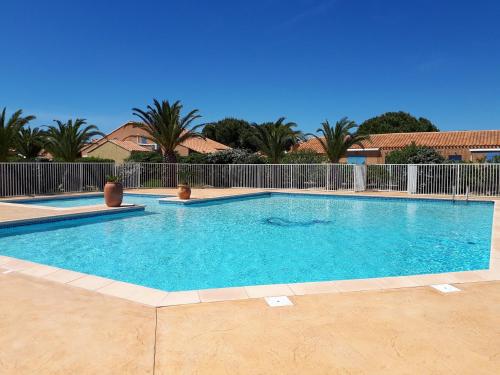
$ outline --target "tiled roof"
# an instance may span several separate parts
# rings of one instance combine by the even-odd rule
[[[142,151],[142,152],[146,151],[150,151],[150,149],[149,149],[131,141],[122,141],[114,139],[112,140],[107,140],[110,142],[124,149],[132,152],[133,151]]]
[[[393,149],[401,148],[414,142],[418,145],[422,145],[437,148],[496,148],[500,147],[500,130],[487,130],[483,131],[460,131],[438,132],[404,133],[375,134],[370,136],[370,141],[363,141],[364,148]],[[324,152],[320,143],[315,137],[297,146],[297,150],[303,150],[307,149],[322,153]],[[353,148],[361,148],[358,146],[353,146]]]
[[[139,128],[133,126],[133,123],[127,122],[107,135],[106,138],[102,138],[93,142],[85,147],[82,151],[84,154],[92,151],[98,147],[106,141],[106,139],[116,142],[119,138],[123,139],[127,138],[134,139],[135,137],[146,136],[147,132],[143,129]],[[200,153],[211,153],[226,149],[230,149],[230,147],[208,138],[191,138],[181,143],[181,145],[193,151]],[[143,148],[140,151],[151,151],[151,149],[140,146],[134,140],[124,140],[120,142],[132,143]],[[139,151],[134,149],[133,151]]]
[[[230,149],[230,147],[220,143],[208,138],[204,138],[193,137],[195,138],[190,138],[180,144],[187,148],[196,152],[201,153],[207,154],[208,153],[212,153],[223,150]]]

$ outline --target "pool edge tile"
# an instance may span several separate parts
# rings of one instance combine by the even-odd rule
[[[164,307],[180,305],[195,304],[200,303],[201,301],[199,296],[198,291],[176,291],[174,292],[168,292],[166,296],[162,299],[158,305],[158,307]]]
[[[101,294],[120,298],[150,306],[155,307],[166,297],[168,293],[164,291],[146,287],[139,285],[118,281],[114,281],[96,290],[95,291]]]
[[[287,284],[292,291],[293,291],[294,295],[300,296],[301,295],[315,294],[334,293],[338,293],[340,292],[335,286],[333,281],[322,281],[318,282],[293,283]]]
[[[27,275],[35,277],[43,278],[43,277],[58,271],[62,269],[48,265],[38,264],[33,267],[28,268],[20,271],[18,272],[21,274]]]
[[[249,299],[248,295],[244,287],[230,287],[228,288],[220,288],[199,290],[198,293],[201,302],[218,302],[225,301],[240,300]]]
[[[245,286],[244,288],[249,298],[259,298],[277,296],[290,296],[294,295],[294,293],[288,284],[270,284],[266,285]]]
[[[107,285],[115,281],[114,280],[101,277],[92,275],[86,275],[71,282],[64,284],[89,290],[94,291]]]
[[[58,270],[42,277],[43,279],[62,284],[66,284],[81,278],[87,276],[87,274],[82,273],[65,269],[60,269]]]
[[[10,260],[2,264],[2,268],[3,268],[16,272],[20,272],[27,269],[40,265],[40,264],[33,262],[28,261],[21,259],[15,258],[11,258]]]
[[[439,274],[425,274],[408,276],[413,282],[417,283],[417,286],[426,286],[436,284],[449,284],[458,283],[461,281],[452,273],[443,273]]]
[[[346,292],[368,291],[373,290],[378,290],[385,289],[383,284],[379,280],[379,278],[372,278],[368,279],[361,279],[341,280],[333,281],[334,285],[341,293]]]
[[[407,288],[418,287],[417,283],[412,280],[409,276],[396,276],[392,277],[380,278],[377,279],[379,284],[381,285],[382,289],[392,289]]]
[[[0,266],[4,265],[3,264],[11,262],[11,261],[15,259],[8,256],[0,255]]]

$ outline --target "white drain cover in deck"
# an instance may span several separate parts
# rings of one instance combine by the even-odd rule
[[[438,284],[434,285],[431,285],[431,287],[443,293],[448,293],[457,292],[461,291],[461,290],[452,285],[448,284]]]
[[[294,305],[293,304],[290,299],[286,296],[275,296],[271,297],[265,297],[265,299],[268,305],[272,307],[290,306]]]

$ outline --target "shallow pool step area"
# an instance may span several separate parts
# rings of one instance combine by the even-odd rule
[[[173,197],[166,197],[159,199],[159,204],[166,204],[187,206],[196,205],[207,203],[223,203],[237,201],[259,198],[265,197],[269,197],[273,194],[270,192],[259,192],[255,193],[251,193],[232,195],[221,196],[215,197],[195,198],[191,198],[187,200],[172,196]]]
[[[0,221],[0,228],[9,228],[13,227],[55,222],[67,220],[88,218],[93,217],[97,217],[107,215],[119,214],[136,212],[146,210],[144,205],[126,204],[119,207],[107,207],[103,205],[99,206],[77,207],[73,209],[59,210],[51,210],[48,214],[46,209],[37,210],[36,208],[31,209],[26,218]]]

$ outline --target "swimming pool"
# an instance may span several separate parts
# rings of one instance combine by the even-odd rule
[[[147,206],[144,212],[96,217],[0,229],[0,254],[169,291],[252,285],[379,277],[487,269],[489,261],[493,204],[489,202],[472,202],[468,204],[453,204],[449,201],[271,194],[267,196],[186,206],[160,205],[157,197],[133,196],[129,201]]]
[[[100,205],[105,204],[103,194],[99,194],[101,195],[79,196],[59,197],[43,199],[36,199],[16,200],[11,203],[16,203],[33,205],[54,207],[61,208],[77,207],[95,205]],[[164,198],[166,195],[147,195],[128,193],[124,193],[123,203],[133,203],[137,201],[137,197]]]

